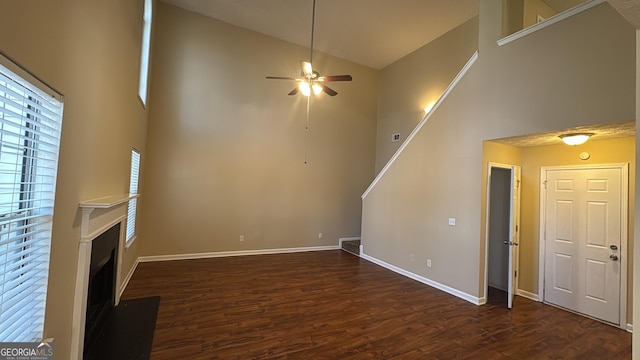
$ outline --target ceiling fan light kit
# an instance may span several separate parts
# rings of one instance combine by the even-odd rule
[[[314,31],[315,19],[315,0],[313,0],[312,18],[311,27],[310,57],[308,62],[304,61],[302,63],[302,69],[299,78],[274,76],[267,76],[266,79],[290,80],[299,82],[298,86],[288,93],[288,95],[295,95],[299,92],[308,97],[312,92],[316,95],[318,95],[322,92],[324,92],[330,96],[336,96],[337,92],[324,84],[325,82],[340,81],[352,81],[351,75],[341,75],[321,76],[318,72],[313,70],[312,64]]]

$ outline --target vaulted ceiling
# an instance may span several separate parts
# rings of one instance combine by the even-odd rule
[[[380,69],[401,58],[428,43],[478,14],[478,0],[317,0],[314,49],[376,69]],[[161,0],[161,1],[235,25],[309,48],[310,43],[312,0]]]
[[[478,14],[478,0],[317,0],[314,45],[314,49],[376,69],[381,69],[428,43]],[[312,0],[159,0],[164,2],[238,26],[306,47],[310,46]],[[608,0],[635,28],[640,28],[640,0]],[[558,11],[563,11],[581,3],[586,0],[544,0],[547,4]]]
[[[316,0],[314,49],[376,69],[381,69],[414,51],[478,14],[478,0]],[[310,45],[312,0],[160,0],[160,1],[211,17],[241,27],[306,47]],[[594,138],[607,138],[635,135],[635,123],[625,123],[581,129],[596,134]],[[606,0],[629,22],[640,30],[640,0]],[[504,140],[507,144],[519,146],[543,145],[560,142],[556,132]],[[586,0],[543,0],[551,7],[560,12],[584,2]]]

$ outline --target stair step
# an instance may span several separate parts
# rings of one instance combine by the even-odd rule
[[[342,242],[342,250],[346,251],[355,255],[360,255],[360,247],[361,241],[359,240],[348,240]]]

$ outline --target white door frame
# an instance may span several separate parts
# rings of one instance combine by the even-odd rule
[[[539,241],[539,250],[538,301],[544,302],[545,259],[546,249],[545,235],[546,203],[547,191],[545,187],[546,172],[550,170],[573,170],[596,169],[621,169],[621,237],[620,242],[621,246],[620,253],[620,303],[619,307],[620,315],[620,322],[619,327],[625,330],[627,329],[627,320],[626,316],[627,308],[627,285],[628,262],[626,259],[629,255],[628,248],[628,221],[629,207],[628,209],[629,186],[628,163],[614,163],[610,164],[590,165],[554,166],[544,166],[540,168],[540,194]]]
[[[489,240],[489,222],[490,218],[491,174],[491,168],[498,168],[513,171],[514,167],[520,167],[520,165],[514,165],[492,162],[488,162],[486,184],[486,195],[485,226],[485,254],[484,265],[485,263],[484,272],[484,285],[483,289],[484,293],[480,303],[483,304],[488,300],[488,272]],[[518,294],[519,285],[518,278],[517,276],[512,290],[514,294]],[[510,219],[510,221],[515,221],[515,219]],[[519,207],[516,211],[520,211]],[[513,224],[510,224],[510,229],[511,227]],[[513,188],[509,191],[512,192]],[[513,199],[509,200],[513,202]]]

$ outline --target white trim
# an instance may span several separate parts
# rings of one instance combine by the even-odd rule
[[[521,38],[566,19],[570,17],[585,11],[604,2],[606,0],[592,0],[586,2],[548,18],[543,21],[530,26],[515,33],[507,36],[497,41],[498,46],[502,46]]]
[[[362,258],[392,271],[422,283],[430,286],[477,305],[481,305],[486,303],[486,297],[479,298],[445,285],[408,271],[385,262],[381,260],[363,253],[361,253],[361,258]]]
[[[227,251],[217,252],[196,253],[168,255],[142,256],[138,258],[138,262],[147,262],[168,261],[181,260],[200,259],[226,257],[256,255],[278,254],[319,251],[338,250],[341,248],[335,244],[331,246],[305,247],[293,248],[262,249],[254,250]]]
[[[537,294],[533,293],[520,289],[516,289],[516,293],[515,294],[522,297],[527,298],[534,301],[539,301],[539,298]]]
[[[538,240],[539,248],[539,261],[538,294],[540,302],[544,302],[545,257],[546,253],[545,233],[546,205],[546,194],[547,190],[544,185],[546,177],[546,172],[552,170],[570,170],[593,169],[621,169],[621,222],[620,226],[621,230],[620,255],[620,288],[619,321],[617,325],[606,322],[606,323],[626,330],[627,312],[627,297],[628,287],[627,282],[628,264],[627,257],[631,257],[628,251],[628,222],[629,210],[628,206],[629,188],[629,173],[628,175],[629,164],[625,163],[612,163],[610,164],[578,165],[568,166],[544,166],[540,168],[540,199],[539,236]]]
[[[93,240],[117,223],[121,224],[119,237],[116,279],[116,287],[114,305],[118,304],[120,299],[122,284],[120,271],[124,249],[124,229],[127,215],[125,205],[130,197],[128,194],[111,196],[80,202],[78,206],[81,211],[80,237],[78,241],[78,260],[77,264],[74,294],[74,301],[72,311],[71,347],[70,360],[82,359],[84,347],[84,336],[86,317],[86,307],[92,245]]]
[[[22,86],[31,89],[34,87],[61,102],[64,102],[64,95],[47,83],[39,78],[13,59],[8,56],[1,51],[0,52],[0,65],[24,80],[14,79],[14,81],[18,81]]]
[[[627,323],[626,326],[626,331],[630,333],[633,333],[633,324],[631,324]]]
[[[440,105],[445,100],[449,94],[461,79],[469,70],[478,58],[478,51],[476,51],[448,86],[433,107],[413,130],[376,177],[370,185],[361,196],[363,200],[368,194],[371,191],[386,172],[408,145]]]
[[[91,200],[85,201],[79,203],[79,207],[83,209],[108,209],[123,203],[127,202],[131,199],[139,197],[139,194],[125,194],[119,195],[107,196]]]
[[[128,273],[122,281],[122,283],[119,290],[119,297],[121,297],[125,290],[128,285],[128,284],[136,270],[140,262],[140,258],[136,258],[136,259],[133,265]]]
[[[122,222],[126,219],[126,215],[115,218],[111,221],[96,229],[90,233],[86,235],[80,236],[80,242],[83,243],[91,242],[100,235],[114,226],[118,223]],[[90,215],[83,212],[83,215]]]

